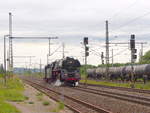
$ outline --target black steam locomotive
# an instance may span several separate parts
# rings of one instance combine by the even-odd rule
[[[80,66],[80,62],[76,59],[70,57],[66,57],[66,58],[59,60],[57,60],[53,62],[52,63],[45,66],[45,78],[44,78],[46,82],[51,83],[53,83],[57,81],[58,79],[62,85],[62,83],[66,84],[70,84],[74,86],[76,86],[77,85],[79,80],[81,79],[80,74],[79,68]]]

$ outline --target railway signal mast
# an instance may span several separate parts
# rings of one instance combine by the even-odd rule
[[[135,49],[135,35],[133,35],[135,34],[131,35],[130,43],[131,55],[131,63],[135,63],[136,58],[137,60],[137,54],[136,56],[137,49]]]
[[[84,42],[85,52],[85,67],[84,65],[85,69],[85,77],[86,75],[85,80],[85,85],[87,81],[87,76],[86,72],[87,68],[87,58],[89,55],[89,47],[87,46],[88,44],[88,37],[84,37],[83,44]]]
[[[130,42],[131,56],[131,66],[132,70],[131,74],[132,78],[132,81],[134,81],[134,70],[133,65],[135,62],[137,58],[136,52],[137,54],[137,49],[135,49],[135,35],[133,33],[131,36]],[[131,86],[134,87],[134,84]]]
[[[101,52],[101,63],[104,64],[104,52]]]

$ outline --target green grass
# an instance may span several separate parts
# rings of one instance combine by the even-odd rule
[[[25,96],[25,100],[29,100],[29,97]]]
[[[0,101],[0,113],[20,113],[20,111],[16,109],[17,108],[3,101]]]
[[[31,102],[27,102],[30,104],[34,104],[34,102],[30,101]]]
[[[50,103],[48,101],[44,101],[43,104],[45,106],[49,105]]]
[[[52,112],[59,112],[59,111],[64,109],[65,107],[64,103],[63,102],[59,102],[56,104],[58,104],[57,109],[56,107],[53,111],[52,109]]]
[[[43,99],[43,97],[39,96],[37,98],[38,101],[42,101]]]
[[[13,77],[14,78],[10,78],[7,80],[7,84],[6,85],[2,82],[0,82],[0,113],[18,113],[20,112],[16,109],[17,108],[13,106],[8,103],[7,102],[7,101],[11,101],[20,102],[25,100],[26,98],[23,94],[24,88],[23,84],[20,79]],[[0,78],[1,81],[3,79],[1,78]]]
[[[114,86],[119,87],[125,87],[130,88],[132,84],[133,83],[128,82],[130,83],[117,83],[109,81],[99,81],[91,80],[87,80],[87,83],[90,84],[101,85],[112,86],[116,87]],[[140,89],[145,89],[150,90],[150,82],[149,82],[145,84],[141,83],[135,83],[135,88]],[[86,81],[84,80],[80,80],[81,83],[84,83]]]
[[[35,95],[38,96],[43,96],[43,93],[39,92]]]
[[[37,98],[38,101],[42,101],[43,99],[43,93],[40,92],[36,94]]]
[[[59,102],[58,105],[58,109],[60,110],[64,109],[65,106],[63,102]]]

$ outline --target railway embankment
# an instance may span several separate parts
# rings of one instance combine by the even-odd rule
[[[12,78],[7,79],[7,83],[5,84],[4,85],[4,81],[1,77],[0,80],[0,113],[51,113],[55,112],[60,113],[73,113],[69,109],[65,107],[63,103],[54,101],[44,94],[40,92],[34,88],[28,85],[23,83],[20,79],[16,77],[12,77]]]

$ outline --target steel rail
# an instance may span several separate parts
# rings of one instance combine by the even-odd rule
[[[90,93],[100,95],[109,97],[122,100],[138,104],[144,105],[149,107],[150,105],[150,98],[139,97],[137,96],[130,95],[118,93],[107,91],[105,91],[103,90],[90,88],[78,86],[78,87],[73,88],[73,89],[78,90],[84,91]],[[34,80],[41,81],[43,80],[36,78],[34,78],[34,79]],[[130,98],[132,99],[129,99]]]
[[[105,96],[117,99],[126,101],[138,104],[144,105],[150,107],[150,98],[147,98],[135,96],[123,94],[111,92],[109,91],[99,90],[90,88],[82,87],[78,86],[80,87],[74,88],[74,89],[83,91],[94,94]]]
[[[66,98],[81,104],[88,107],[88,108],[92,108],[91,109],[100,113],[113,113],[109,111],[99,107],[99,106],[94,105],[81,100],[68,96],[64,94],[63,93],[64,97],[66,97]],[[59,92],[58,92],[44,86],[34,82],[30,80],[25,79],[21,78],[28,83],[28,84],[33,85],[33,84],[39,87],[44,89],[55,93],[59,95],[63,94]],[[68,105],[66,104],[65,104],[66,106]],[[70,108],[69,105],[68,107]],[[39,88],[38,90],[40,90]],[[77,110],[76,111],[77,113]]]
[[[85,85],[89,86],[100,87],[112,89],[116,89],[130,92],[134,92],[143,93],[150,94],[150,90],[139,89],[131,88],[122,87],[112,86],[101,85],[89,84],[88,83]],[[84,85],[84,83],[79,83],[80,85]]]

